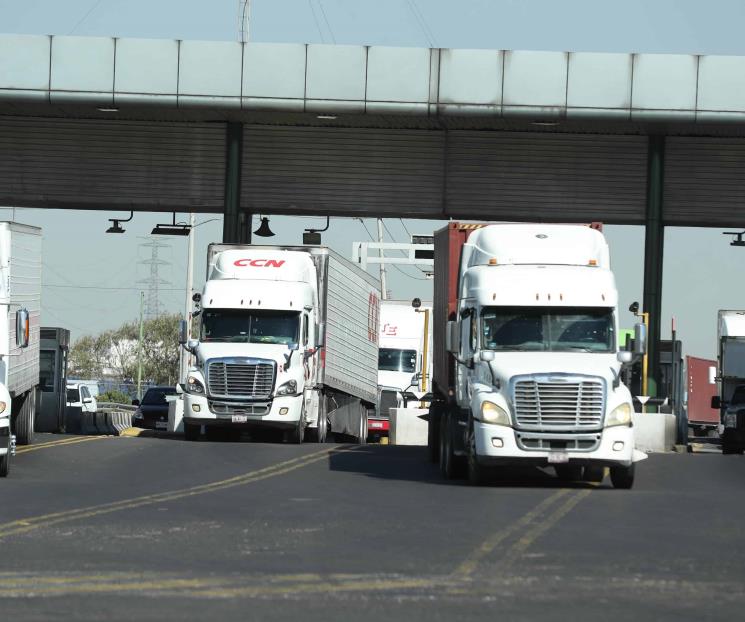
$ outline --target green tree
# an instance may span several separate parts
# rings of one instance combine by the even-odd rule
[[[108,377],[122,381],[136,379],[137,375],[138,361],[139,321],[132,321],[124,324],[117,329],[106,331],[95,337],[89,336],[82,337],[75,342],[70,351],[69,365],[70,375],[92,378]],[[144,322],[143,331],[142,357],[143,381],[151,383],[173,385],[178,380],[179,353],[178,328],[181,317],[179,314],[167,314]]]

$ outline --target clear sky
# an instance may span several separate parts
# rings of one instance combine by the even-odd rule
[[[250,38],[256,41],[366,44],[479,48],[731,54],[745,55],[742,25],[745,21],[745,2],[739,0],[393,0],[251,0]],[[108,219],[129,214],[49,210],[17,210],[15,219],[44,228],[43,323],[70,327],[75,337],[113,327],[138,316],[140,281],[148,276],[148,267],[138,264],[147,254],[138,245],[156,222],[168,222],[168,214],[136,214],[125,235],[105,235]],[[233,0],[0,0],[0,32],[221,40],[237,40],[239,25],[239,1]],[[666,234],[663,297],[663,336],[667,333],[674,314],[686,353],[712,357],[714,352],[717,308],[745,308],[745,290],[736,286],[745,257],[743,249],[730,247],[720,230],[669,228]],[[606,227],[623,308],[642,295],[643,231],[640,227]],[[185,284],[186,242],[181,238],[159,238],[169,240],[172,248],[162,253],[169,264],[159,274],[166,281],[160,298],[168,311],[182,310]],[[431,285],[416,268],[389,269],[389,288],[395,298],[431,297]],[[324,242],[349,257],[353,240],[366,241],[369,235],[357,220],[334,219]],[[271,226],[278,234],[270,243],[300,242],[303,228],[324,223],[322,219],[272,218]],[[204,258],[208,242],[220,240],[222,224],[218,221],[204,224],[196,231],[197,284],[204,279]],[[408,233],[429,233],[442,222],[387,220],[386,239],[406,240]],[[622,310],[621,323],[630,327],[634,318]],[[374,221],[366,222],[369,232],[375,233]],[[198,222],[213,217],[201,214]]]

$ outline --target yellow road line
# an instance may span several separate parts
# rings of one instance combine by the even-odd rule
[[[490,554],[507,538],[520,529],[529,525],[541,514],[546,511],[549,507],[571,491],[567,489],[561,489],[542,501],[533,509],[511,524],[504,527],[491,535],[478,547],[453,571],[452,576],[458,579],[467,579],[473,574],[482,560]]]
[[[28,595],[41,596],[68,594],[88,594],[146,592],[152,593],[163,592],[191,597],[210,598],[226,598],[267,596],[283,594],[359,592],[425,588],[447,585],[448,577],[419,578],[415,577],[354,574],[350,575],[340,574],[323,575],[311,573],[296,575],[242,576],[191,578],[167,576],[151,573],[112,573],[98,577],[89,575],[67,577],[48,576],[35,576],[31,574],[16,574],[4,577],[0,591],[0,597],[7,597]]]
[[[213,492],[258,481],[293,471],[328,457],[333,452],[340,451],[339,447],[333,447],[278,463],[264,468],[226,479],[195,486],[122,500],[113,502],[17,520],[0,526],[0,538],[28,532],[39,528],[90,517],[179,499]]]
[[[85,442],[106,438],[112,438],[109,436],[87,436],[83,437],[78,437],[45,443],[26,446],[22,446],[16,450],[16,454],[21,454],[48,448],[70,445]]]
[[[531,529],[526,532],[508,549],[506,554],[499,563],[503,571],[507,571],[514,562],[542,535],[556,524],[578,504],[583,499],[591,493],[591,489],[586,489],[575,492],[548,516],[544,518]]]

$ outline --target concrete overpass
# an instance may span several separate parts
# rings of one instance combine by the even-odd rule
[[[225,241],[251,240],[247,215],[254,213],[506,220],[587,221],[646,225],[644,308],[652,314],[651,344],[659,338],[664,226],[745,226],[745,57],[437,49],[0,35],[0,202],[9,205],[57,208],[223,212]],[[657,349],[652,349],[652,369],[656,369]]]

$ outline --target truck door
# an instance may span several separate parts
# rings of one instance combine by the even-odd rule
[[[461,312],[460,327],[460,344],[459,355],[456,370],[456,397],[458,404],[462,407],[468,407],[470,400],[470,379],[473,367],[473,356],[477,346],[477,315],[475,309],[471,308],[466,308]]]

